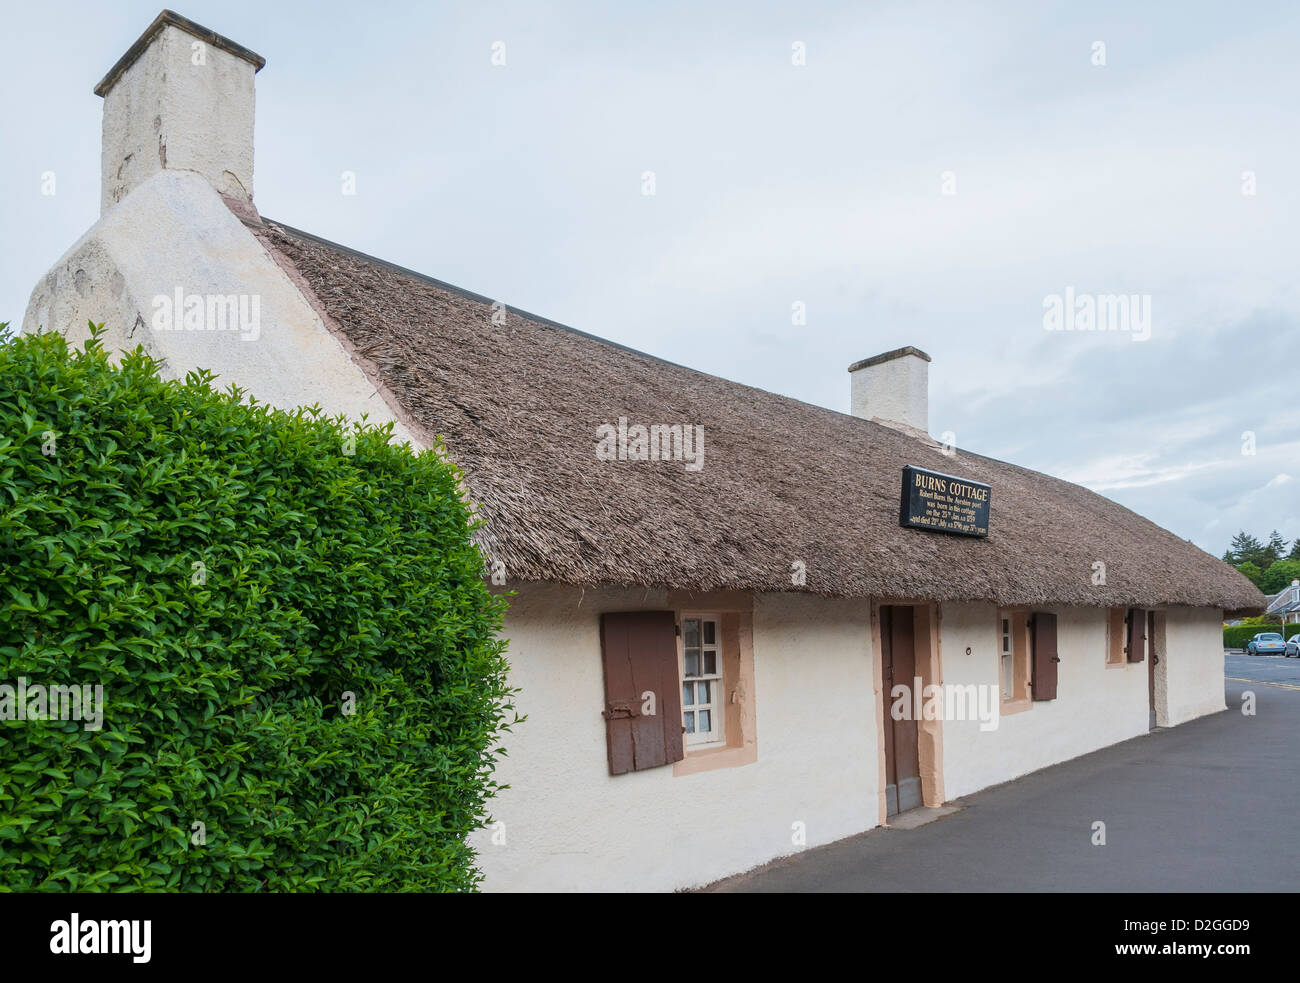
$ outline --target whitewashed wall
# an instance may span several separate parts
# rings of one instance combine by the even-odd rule
[[[996,731],[980,732],[978,721],[944,721],[944,791],[950,800],[977,790],[1148,732],[1147,664],[1106,666],[1106,613],[1105,609],[1047,608],[1058,615],[1058,699],[1034,703],[1029,710],[1000,718]],[[998,684],[998,647],[996,607],[986,604],[944,604],[941,617],[941,643],[945,684]]]
[[[505,845],[493,844],[489,829],[474,835],[487,890],[587,891],[659,891],[699,885],[795,851],[791,824],[805,823],[808,846],[830,842],[877,825],[877,776],[868,603],[789,595],[759,597],[754,604],[754,647],[758,761],[748,765],[674,777],[672,766],[610,777],[601,709],[604,701],[598,625],[601,611],[667,608],[663,591],[585,591],[558,586],[524,585],[512,603],[507,622],[513,683],[523,689],[518,708],[531,717],[508,738],[510,753],[497,774],[512,786],[493,802],[494,819],[504,823]]]
[[[1158,702],[1158,723],[1162,726],[1172,726],[1225,708],[1224,659],[1222,636],[1222,610],[1194,608],[1171,608],[1166,613],[1166,638],[1169,655],[1164,664],[1164,703]]]
[[[791,825],[805,823],[808,847],[826,843],[879,825],[876,711],[872,688],[868,603],[792,595],[755,598],[754,646],[758,760],[750,765],[677,777],[670,766],[619,776],[607,774],[598,619],[602,611],[664,609],[669,605],[663,591],[585,591],[554,585],[522,585],[507,618],[513,684],[522,688],[519,710],[531,716],[508,737],[509,754],[498,775],[512,786],[493,802],[493,819],[504,823],[504,844],[494,843],[491,829],[474,835],[487,890],[652,891],[697,886],[794,852]],[[1147,664],[1106,666],[1106,610],[1052,607],[1058,617],[1059,698],[1000,719],[997,730],[981,733],[978,720],[943,723],[943,765],[946,796],[949,800],[1148,732]],[[1176,608],[1168,613],[1166,668],[1172,720],[1177,723],[1224,707],[1218,612]],[[944,684],[998,684],[996,609],[988,604],[945,604],[940,627]]]
[[[187,171],[164,170],[154,174],[112,207],[75,243],[33,289],[23,323],[23,333],[55,331],[77,346],[88,337],[87,321],[105,324],[104,348],[114,357],[139,345],[163,363],[163,376],[182,379],[188,371],[204,367],[217,373],[217,389],[236,383],[262,402],[284,409],[316,403],[329,415],[343,414],[356,421],[366,413],[370,423],[395,422],[395,439],[421,445],[397,418],[299,289],[202,176]],[[185,295],[245,295],[258,301],[257,331],[154,331],[155,297],[173,297],[178,287]]]

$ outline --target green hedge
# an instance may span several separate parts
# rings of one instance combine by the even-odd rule
[[[389,445],[391,426],[346,428],[311,408],[286,414],[212,389],[207,372],[163,382],[152,359],[138,350],[113,368],[94,339],[75,353],[55,334],[0,342],[0,683],[14,687],[6,717],[13,718],[18,686],[103,685],[103,720],[0,720],[0,890],[126,890],[235,891],[472,890],[480,879],[465,835],[486,821],[501,733],[516,721],[500,630],[505,602],[488,592],[454,468],[438,455]]]
[[[1247,642],[1257,634],[1263,632],[1282,632],[1285,627],[1284,637],[1288,638],[1300,632],[1300,624],[1289,624],[1285,626],[1253,625],[1225,626],[1223,630],[1224,648],[1244,648]]]

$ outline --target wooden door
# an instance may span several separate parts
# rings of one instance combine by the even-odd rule
[[[923,805],[919,766],[918,723],[915,718],[915,662],[913,608],[906,606],[881,606],[880,612],[883,682],[883,712],[885,743],[887,816]],[[895,720],[891,711],[894,704],[893,689],[895,685],[907,686],[907,712],[902,720]]]
[[[1148,611],[1147,637],[1149,641],[1150,655],[1148,662],[1149,714],[1149,729],[1153,730],[1157,727],[1156,714],[1156,704],[1155,667],[1159,657],[1156,641],[1156,612]]]

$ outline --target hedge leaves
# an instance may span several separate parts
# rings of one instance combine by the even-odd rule
[[[504,602],[489,594],[455,469],[436,453],[414,454],[388,443],[392,426],[347,428],[309,408],[287,414],[213,389],[206,372],[168,382],[140,349],[113,367],[95,341],[73,352],[57,334],[0,342],[0,685],[14,688],[7,714],[1,690],[0,748],[0,890],[244,891],[471,890],[479,880],[465,834],[485,822],[501,734],[516,720],[500,634]],[[19,686],[102,688],[102,725],[86,719],[13,719]]]

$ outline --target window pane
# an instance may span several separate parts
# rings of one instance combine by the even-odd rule
[[[699,722],[699,732],[706,733],[711,730],[710,721],[711,712],[707,710],[703,710],[698,712]]]
[[[712,702],[710,698],[711,683],[706,681],[695,684],[699,696],[698,705],[706,705]]]
[[[704,675],[710,675],[716,673],[716,652],[712,651],[704,651]]]
[[[703,633],[703,642],[710,645],[715,644],[715,623],[711,621],[705,621],[702,623]]]
[[[687,649],[684,656],[685,670],[684,676],[688,677],[694,677],[699,675],[699,651]]]
[[[694,684],[690,683],[684,683],[682,688],[683,698],[683,706],[690,706],[694,704],[693,694]]]
[[[688,712],[684,714],[684,722],[685,732],[689,734],[695,733],[695,714],[692,712]]]
[[[683,632],[684,640],[684,645],[688,647],[698,647],[700,643],[699,638],[700,633],[699,628],[700,624],[698,620],[694,619],[689,619],[685,621]]]

